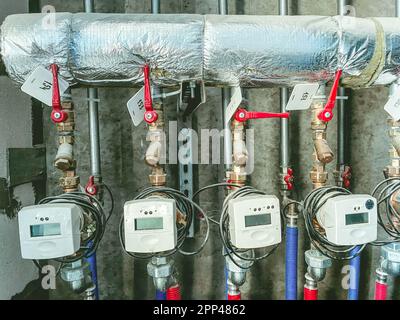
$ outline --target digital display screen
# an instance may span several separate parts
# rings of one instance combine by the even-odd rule
[[[251,227],[265,225],[270,225],[271,223],[271,214],[261,214],[259,215],[253,215],[245,216],[245,227]]]
[[[358,213],[356,214],[347,214],[346,217],[346,225],[362,224],[370,222],[369,221],[369,214],[367,213]]]
[[[30,228],[31,237],[37,237],[50,236],[61,235],[61,225],[58,223],[48,223],[50,224],[31,225]]]
[[[157,217],[159,218],[145,218],[135,219],[135,229],[136,231],[141,230],[158,230],[163,229],[163,218],[161,217]]]

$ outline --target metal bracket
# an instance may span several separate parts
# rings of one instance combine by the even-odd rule
[[[180,110],[183,111],[183,118],[187,117],[193,113],[200,105],[206,102],[205,85],[203,81],[191,81],[189,82],[184,82],[181,84],[180,103]]]
[[[11,148],[7,150],[8,179],[4,178],[0,178],[0,211],[11,218],[15,216],[18,210],[20,205],[17,200],[14,199],[13,192],[14,187],[27,183],[33,183],[46,180],[46,148]]]
[[[46,179],[46,149],[43,147],[38,148],[11,148],[7,149],[8,165],[9,186],[13,187],[27,183],[32,182],[38,181]]]
[[[193,141],[192,118],[193,113],[201,104],[205,102],[205,91],[204,82],[200,81],[196,82],[182,82],[180,98],[178,102],[178,118],[179,144],[178,155],[183,154],[182,149],[184,152],[185,162],[183,163],[179,160],[179,171],[180,191],[184,193],[187,197],[192,198],[194,193],[193,154],[194,150]],[[195,228],[193,220],[189,230],[188,237],[193,238]]]

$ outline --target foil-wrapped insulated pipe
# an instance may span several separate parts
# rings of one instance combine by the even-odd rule
[[[266,87],[271,86],[293,86],[299,83],[310,82],[324,83],[332,79],[338,69],[343,70],[342,85],[356,88],[390,84],[400,76],[400,21],[396,18],[371,18],[308,16],[261,16],[149,14],[115,14],[57,13],[50,16],[43,14],[12,15],[7,17],[1,28],[1,54],[8,76],[21,85],[38,66],[48,66],[55,62],[60,68],[60,76],[74,85],[79,84],[94,86],[138,86],[143,84],[143,65],[150,64],[153,84],[159,86],[175,86],[186,80],[203,80],[207,85],[220,86]]]

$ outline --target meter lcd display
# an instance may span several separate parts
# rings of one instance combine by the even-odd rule
[[[251,227],[265,225],[270,225],[271,223],[271,214],[261,214],[259,215],[251,215],[245,216],[245,227]]]
[[[143,230],[158,230],[163,229],[163,218],[161,217],[157,217],[159,218],[143,218],[135,219],[135,229],[136,231]]]
[[[370,222],[369,221],[369,216],[368,212],[366,213],[348,214],[346,214],[346,225],[362,224]]]
[[[61,225],[58,223],[50,223],[48,224],[31,225],[30,228],[31,237],[37,237],[50,236],[61,235]]]

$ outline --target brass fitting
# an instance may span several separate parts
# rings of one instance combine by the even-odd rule
[[[246,166],[246,164],[248,160],[248,152],[245,141],[245,127],[243,123],[244,122],[239,122],[235,120],[233,120],[231,125],[232,133],[233,156],[233,165],[236,166]]]
[[[59,134],[71,134],[74,132],[75,128],[75,118],[74,107],[73,102],[69,101],[67,102],[62,102],[62,107],[63,111],[67,113],[68,117],[65,122],[57,123],[57,130]]]
[[[153,167],[152,170],[151,174],[149,176],[149,180],[151,185],[154,186],[165,186],[166,184],[166,175],[162,167],[160,166],[156,166],[158,167]]]
[[[315,189],[326,185],[328,178],[328,174],[325,168],[325,167],[324,163],[320,162],[317,158],[316,152],[314,152],[313,157],[314,157],[314,161],[312,170],[310,172],[310,178],[312,181],[314,190]]]
[[[400,177],[400,121],[396,121],[391,118],[388,119],[389,131],[389,135],[391,142],[391,146],[389,150],[389,155],[392,163],[385,168],[385,172],[388,178]]]
[[[76,175],[75,170],[68,170],[63,172],[63,176],[59,179],[59,184],[62,189],[63,189],[64,193],[74,192],[78,191],[78,189],[80,182],[80,177]]]
[[[325,166],[333,160],[333,153],[327,142],[326,137],[327,123],[319,119],[318,116],[323,109],[324,109],[325,101],[324,99],[315,99],[312,104],[311,108],[312,114],[312,119],[311,124],[313,143],[314,141],[313,166],[310,172],[310,178],[312,181],[314,190],[315,189],[326,185],[328,178],[328,174],[326,170]]]
[[[318,117],[319,113],[324,109],[324,100],[316,100],[311,107],[312,113],[312,117],[311,128],[313,132],[312,134],[314,145],[315,150],[319,161],[325,164],[330,163],[333,159],[333,153],[326,139],[327,122],[321,121]]]

